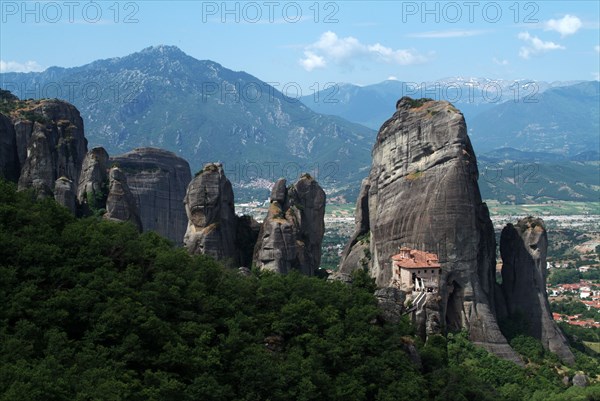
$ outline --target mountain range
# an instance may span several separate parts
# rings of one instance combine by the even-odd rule
[[[195,59],[173,46],[154,46],[124,57],[100,60],[75,68],[52,67],[40,73],[0,73],[0,86],[23,98],[59,98],[73,103],[81,112],[90,146],[103,146],[110,154],[119,154],[141,146],[160,147],[174,152],[188,161],[193,172],[199,171],[206,162],[221,162],[239,197],[265,199],[271,186],[280,176],[295,181],[306,171],[319,181],[330,197],[353,201],[358,193],[360,180],[367,175],[375,129],[392,116],[398,99],[403,96],[440,98],[452,101],[465,116],[474,148],[481,161],[483,197],[509,201],[537,201],[551,199],[598,200],[599,100],[599,82],[546,82],[526,80],[517,81],[454,77],[432,82],[415,83],[392,80],[364,87],[348,84],[335,85],[299,100],[288,97],[264,81],[244,72],[233,71],[213,61]],[[536,171],[536,185],[514,179],[515,166],[524,166]]]
[[[476,78],[450,77],[434,81],[422,82],[409,82],[392,79],[370,85],[362,86],[346,83],[331,83],[323,90],[300,98],[304,103],[319,113],[336,115],[376,130],[388,119],[395,110],[396,101],[403,96],[409,96],[413,98],[429,98],[449,101],[462,111],[468,122],[481,113],[507,101],[529,102],[538,100],[541,93],[547,90],[577,84],[581,81],[563,81],[549,82],[524,79],[518,80],[498,80],[480,77]]]
[[[469,133],[478,152],[486,152],[502,147],[511,147],[526,151],[548,152],[564,156],[574,156],[582,152],[600,150],[600,81],[589,81],[567,86],[549,89],[529,102],[518,102],[508,101],[482,112],[473,118],[469,125]]]
[[[53,67],[39,73],[6,73],[0,75],[0,86],[23,98],[54,97],[69,101],[81,111],[90,146],[102,145],[110,153],[121,153],[140,146],[153,146],[170,150],[189,161],[192,171],[197,171],[207,162],[220,161],[234,185],[244,185],[251,181],[274,181],[283,176],[294,181],[305,171],[310,172],[326,187],[353,187],[347,183],[357,183],[366,173],[359,168],[368,166],[370,159],[370,147],[375,134],[373,130],[337,117],[318,114],[295,99],[289,98],[270,85],[244,72],[232,71],[210,60],[197,60],[173,46],[156,46],[125,57],[101,60],[76,68]]]

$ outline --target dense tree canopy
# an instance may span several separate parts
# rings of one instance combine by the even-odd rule
[[[371,280],[361,271],[352,286],[294,274],[285,276],[255,272],[247,277],[206,257],[191,256],[154,233],[138,234],[134,226],[105,221],[96,217],[77,219],[50,199],[39,201],[29,192],[16,193],[13,184],[0,183],[0,400],[145,400],[426,400],[453,400],[598,399],[599,387],[566,390],[542,353],[537,366],[525,369],[501,360],[472,345],[463,334],[432,338],[425,344],[415,337],[408,321],[393,325],[380,322]],[[422,371],[410,359],[406,350],[416,344],[423,362]]]

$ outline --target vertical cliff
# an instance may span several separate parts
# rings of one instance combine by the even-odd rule
[[[438,254],[442,269],[439,293],[439,330],[468,330],[471,340],[508,359],[518,362],[519,358],[508,345],[497,324],[494,301],[495,243],[493,228],[486,205],[482,201],[477,181],[478,175],[477,162],[469,139],[463,114],[447,102],[427,99],[415,100],[406,97],[398,100],[396,113],[381,126],[372,153],[373,162],[369,176],[363,183],[357,206],[357,217],[355,233],[345,250],[340,266],[343,273],[358,268],[356,260],[365,264],[380,287],[391,286],[392,272],[391,258],[402,245]]]
[[[313,275],[320,264],[322,239],[324,232],[325,193],[316,181],[308,175],[303,175],[295,184],[287,188],[285,179],[281,179],[273,186],[268,214],[263,222],[254,251],[254,262],[259,268],[285,274],[295,269],[307,275]]]
[[[203,169],[189,184],[184,201],[186,213],[189,220],[184,239],[185,246],[193,254],[206,254],[218,259],[224,259],[237,260],[236,242],[237,220],[234,208],[234,197],[231,183],[225,175],[221,164],[210,163],[205,165]]]
[[[42,100],[35,102],[31,101],[12,116],[15,127],[17,143],[17,151],[20,159],[21,169],[19,180],[19,189],[34,188],[41,194],[52,196],[55,182],[58,178],[63,176],[74,182],[78,182],[82,162],[87,150],[87,141],[84,136],[83,122],[79,112],[74,106],[66,102],[57,100]]]
[[[21,101],[7,91],[0,91],[0,98],[2,109],[0,116],[0,176],[17,183],[20,190],[31,188],[35,190],[39,196],[52,196],[75,214],[77,210],[75,199],[75,185],[78,181],[83,158],[87,150],[87,141],[84,136],[82,119],[78,110],[72,104],[54,99]]]
[[[499,314],[506,313],[503,317],[509,319],[522,319],[525,323],[524,330],[531,336],[540,340],[545,348],[556,354],[566,363],[574,364],[574,356],[568,347],[566,339],[552,318],[546,290],[546,260],[548,241],[543,221],[538,218],[529,217],[519,220],[515,225],[509,224],[502,230],[500,244],[501,257],[503,262],[502,271],[502,282],[501,286],[505,307],[499,308]]]
[[[109,173],[109,190],[106,202],[106,212],[103,217],[106,219],[115,221],[130,222],[136,226],[139,231],[142,231],[143,227],[134,197],[128,185],[126,175],[117,167],[112,167]]]
[[[20,165],[17,151],[16,136],[13,123],[10,118],[0,113],[0,177],[17,183],[20,173]]]
[[[76,189],[74,183],[69,179],[63,176],[57,179],[54,186],[53,191],[54,197],[56,202],[64,206],[68,209],[74,214],[76,214],[77,210]]]
[[[120,167],[127,178],[127,182],[136,202],[144,230],[149,231],[155,231],[179,245],[186,231],[187,219],[186,213],[183,203],[187,187],[191,180],[191,174],[189,164],[183,159],[168,151],[155,148],[139,148],[127,153],[110,158],[110,163]]]
[[[171,152],[152,148],[141,148],[109,159],[107,152],[100,147],[87,151],[87,141],[84,136],[83,121],[78,110],[69,103],[54,99],[32,100],[21,101],[9,92],[0,90],[0,176],[16,182],[20,190],[32,188],[41,196],[52,196],[76,214],[84,215],[107,208],[109,212],[107,218],[122,220],[119,216],[131,209],[127,195],[126,207],[122,207],[125,194],[120,194],[126,185],[135,205],[134,223],[145,230],[153,230],[179,244],[185,232],[187,220],[183,201],[191,175],[188,163]],[[108,169],[112,164],[120,167],[111,184],[119,195],[108,200],[109,184]]]
[[[82,163],[82,167],[77,190],[77,199],[81,206],[86,209],[93,208],[91,209],[104,208],[108,191],[109,182],[108,175],[108,168],[109,156],[105,149],[101,147],[97,147],[92,149],[86,154]]]

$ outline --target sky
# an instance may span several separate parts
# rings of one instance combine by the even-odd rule
[[[522,79],[561,81],[599,79],[600,59],[600,1],[594,1],[367,1],[250,1],[238,2],[206,1],[8,1],[0,0],[0,72],[20,72],[41,71],[52,66],[70,67],[83,65],[98,59],[126,56],[150,46],[174,45],[195,58],[215,61],[232,70],[245,71],[264,81],[286,85],[294,82],[306,94],[333,82],[366,85],[392,79],[410,82],[425,82],[455,76],[513,80]]]

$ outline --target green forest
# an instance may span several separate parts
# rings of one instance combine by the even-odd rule
[[[407,319],[398,324],[385,323],[379,316],[373,282],[364,271],[354,274],[352,285],[297,274],[281,275],[255,271],[246,276],[207,257],[191,255],[152,232],[139,234],[132,225],[105,221],[95,216],[77,219],[51,199],[38,200],[32,192],[17,192],[14,184],[1,181],[0,190],[0,400],[78,401],[99,400],[179,401],[206,400],[379,400],[395,401],[408,400],[522,400],[557,401],[600,400],[600,383],[584,388],[565,385],[562,378],[581,370],[593,377],[600,373],[597,355],[587,355],[575,349],[577,365],[567,369],[536,340],[513,331],[509,340],[527,363],[525,368],[500,359],[469,343],[466,332],[430,337],[426,343],[416,336]]]

